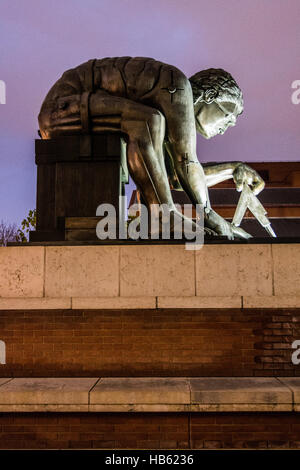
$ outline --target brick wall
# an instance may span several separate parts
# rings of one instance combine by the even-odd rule
[[[0,449],[16,449],[27,448],[31,449],[104,448],[111,449],[122,448],[159,449],[178,448],[182,449],[215,448],[300,448],[300,415],[296,413],[205,413],[172,413],[168,414],[158,413],[122,413],[66,413],[55,413],[45,414],[31,413],[19,414],[1,413],[0,418]]]
[[[237,376],[300,376],[300,367],[291,363],[291,344],[296,339],[300,339],[300,309],[262,310],[176,310],[111,310],[15,311],[0,311],[0,339],[6,342],[6,365],[0,364],[0,377],[56,376]]]

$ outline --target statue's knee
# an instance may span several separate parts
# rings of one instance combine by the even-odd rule
[[[139,116],[139,119],[133,120],[124,120],[122,123],[122,130],[127,134],[132,145],[137,145],[145,151],[149,150],[153,150],[153,147],[157,148],[160,145],[162,145],[164,137],[164,133],[165,119],[161,112],[155,109],[150,108],[149,112],[145,113],[143,116]]]
[[[154,112],[152,112],[150,116],[147,120],[147,122],[152,131],[153,131],[160,134],[163,132],[161,131],[165,129],[165,118],[162,113],[158,110],[154,110]]]

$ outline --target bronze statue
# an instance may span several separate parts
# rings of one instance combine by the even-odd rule
[[[195,74],[189,79],[176,67],[148,58],[115,57],[115,58],[93,59],[65,72],[49,91],[42,105],[39,117],[40,134],[43,139],[50,139],[57,136],[87,133],[122,132],[127,139],[127,160],[129,171],[148,208],[154,204],[166,204],[171,212],[178,212],[173,201],[170,188],[182,189],[186,192],[193,204],[202,204],[205,208],[205,226],[220,235],[226,235],[230,240],[235,237],[250,238],[249,234],[237,226],[228,222],[211,209],[207,188],[232,177],[239,192],[245,183],[250,185],[254,194],[258,194],[264,187],[264,182],[256,172],[241,162],[223,163],[203,167],[198,160],[196,152],[196,131],[208,139],[218,134],[223,134],[231,126],[235,126],[237,117],[243,112],[243,99],[241,90],[231,75],[221,69],[208,69]]]

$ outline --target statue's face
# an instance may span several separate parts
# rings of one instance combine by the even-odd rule
[[[235,126],[237,117],[238,116],[236,104],[231,102],[213,102],[209,104],[202,102],[195,106],[195,111],[196,127],[197,131],[207,139],[215,136],[218,134],[224,134],[228,127]]]

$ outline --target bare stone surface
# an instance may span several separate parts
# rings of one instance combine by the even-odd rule
[[[300,244],[276,244],[272,246],[274,269],[274,292],[275,296],[300,296]]]
[[[7,383],[13,379],[9,378],[0,378],[0,387],[6,383]]]
[[[96,378],[16,378],[0,387],[0,405],[39,405],[60,405],[64,404],[71,405],[78,405],[83,404],[88,405],[89,393],[90,389],[94,386],[98,379]]]
[[[0,412],[7,412],[12,413],[14,412],[19,413],[30,412],[28,413],[41,412],[89,412],[89,405],[87,404],[44,404],[43,403],[37,404],[0,404]]]
[[[272,270],[271,249],[270,245],[231,245],[206,245],[200,250],[195,252],[196,262],[196,296],[221,296],[225,297],[230,296],[272,296]]]
[[[156,309],[156,297],[118,297],[112,298],[108,297],[92,298],[76,298],[76,297],[72,299],[72,308],[75,309]]]
[[[170,404],[150,403],[142,404],[93,404],[89,405],[89,411],[92,412],[163,412],[187,412],[191,410],[190,404]]]
[[[282,308],[300,308],[300,296],[297,296],[277,295],[275,296],[250,296],[252,297],[244,296],[243,299],[243,308],[271,308],[275,309]]]
[[[46,251],[45,292],[45,297],[114,297],[119,295],[119,247],[113,246],[47,246]]]
[[[92,390],[90,396],[90,405],[99,404],[149,404],[153,403],[158,404],[190,404],[190,392],[188,379],[182,378],[150,378],[102,378]]]
[[[138,246],[120,246],[120,295],[125,297],[132,296],[178,296],[191,296],[195,295],[195,258],[194,251],[190,251],[185,249],[184,245],[146,245]]]
[[[206,245],[199,251],[186,250],[184,245],[78,246],[48,246],[0,247],[0,310],[18,309],[119,308],[242,308],[295,308],[300,308],[300,244],[279,244],[227,245]],[[271,257],[273,252],[273,266]]]
[[[0,310],[27,310],[60,309],[71,309],[71,298],[48,298],[42,297],[40,298],[0,298]]]
[[[272,404],[258,403],[232,403],[226,404],[222,403],[212,404],[205,404],[191,404],[190,409],[191,412],[221,412],[219,413],[228,412],[289,412],[293,410],[293,406],[292,403],[276,403]]]
[[[300,404],[300,377],[280,377],[280,379],[279,380],[291,390],[293,394],[293,398],[294,404],[299,406]]]
[[[300,411],[300,378],[257,378],[251,377],[235,378],[231,377],[205,378],[182,378],[145,377],[141,378],[30,378],[0,379],[0,412],[119,412],[270,412],[279,411],[283,412]],[[295,397],[295,404],[293,408],[293,392]]]
[[[210,308],[216,309],[217,308],[241,308],[242,304],[241,297],[202,297],[198,296],[188,297],[167,297],[159,296],[157,306],[159,308],[199,308],[203,309]]]
[[[191,390],[191,403],[208,404],[255,404],[259,403],[270,404],[292,404],[292,395],[290,390],[275,378],[232,377],[220,378],[190,378]]]
[[[15,247],[0,247],[0,297],[43,297],[44,257],[44,247],[38,247],[19,246]]]

